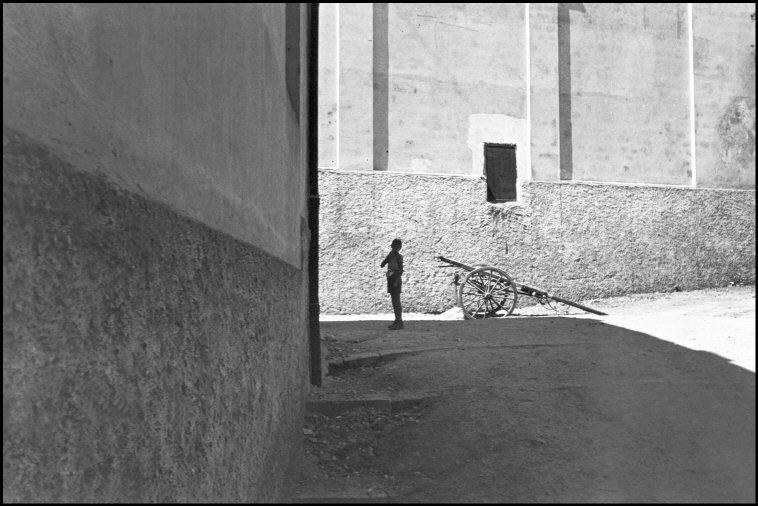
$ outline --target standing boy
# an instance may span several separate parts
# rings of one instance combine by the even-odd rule
[[[403,329],[402,313],[400,297],[402,281],[401,277],[403,272],[403,258],[399,251],[402,246],[402,241],[396,237],[391,244],[391,251],[382,262],[380,267],[387,265],[387,289],[391,296],[392,303],[395,316],[395,322],[387,328],[393,330]]]

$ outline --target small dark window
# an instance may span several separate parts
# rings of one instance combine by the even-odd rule
[[[484,148],[485,172],[487,183],[487,201],[492,203],[515,201],[517,197],[516,192],[516,145],[512,144],[499,144],[485,143]]]

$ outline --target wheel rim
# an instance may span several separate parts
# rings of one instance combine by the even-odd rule
[[[463,311],[466,318],[477,319],[495,316],[497,312],[503,310],[506,315],[510,315],[515,307],[517,295],[515,286],[511,278],[503,270],[493,267],[480,267],[468,273],[459,289],[459,304]]]

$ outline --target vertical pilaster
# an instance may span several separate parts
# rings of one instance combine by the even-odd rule
[[[373,3],[373,141],[373,170],[388,170],[389,128],[388,124],[389,114],[389,29],[388,21],[389,13],[389,3]]]
[[[531,146],[531,49],[530,10],[530,3],[524,3],[524,41],[525,57],[524,62],[525,84],[525,100],[526,108],[525,115],[526,119],[525,132],[526,166],[518,169],[519,173],[518,175],[520,180],[531,180],[532,173]],[[517,188],[520,193],[521,189],[520,183]]]
[[[695,112],[695,97],[694,74],[694,43],[693,34],[694,28],[692,8],[692,3],[687,3],[688,62],[689,101],[689,111],[690,155],[691,186],[697,187],[696,140],[696,130],[695,125],[696,121]]]
[[[318,125],[319,135],[318,166],[328,168],[339,168],[339,72],[339,3],[321,3],[319,9],[318,86],[319,90],[318,105]]]
[[[347,170],[373,170],[373,164],[373,14],[373,5],[369,3],[341,3],[339,7],[339,32],[340,36],[339,51],[339,141],[338,146],[339,168]]]
[[[529,108],[528,113],[530,133],[531,161],[532,178],[536,180],[555,181],[560,179],[560,162],[558,121],[559,117],[559,107],[558,84],[559,80],[558,63],[557,4],[528,4],[529,36],[527,42],[529,49]]]

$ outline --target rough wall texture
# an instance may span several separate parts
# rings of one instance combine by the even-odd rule
[[[755,282],[755,191],[697,189],[657,186],[535,182],[523,182],[521,203],[495,205],[486,203],[486,183],[479,178],[422,175],[387,172],[346,172],[326,170],[320,172],[321,211],[320,252],[320,305],[326,313],[367,313],[392,311],[380,264],[394,236],[402,238],[405,267],[403,301],[405,311],[444,311],[455,304],[450,269],[438,269],[434,256],[440,254],[468,264],[485,263],[505,268],[517,281],[529,281],[556,294],[575,299],[635,292],[688,289],[725,285],[730,281]]]
[[[74,169],[28,138],[4,130],[3,193],[3,501],[151,502],[156,501],[270,501],[280,498],[288,463],[298,441],[307,376],[307,349],[304,280],[301,271],[250,246],[131,193],[113,189],[105,180]]]

